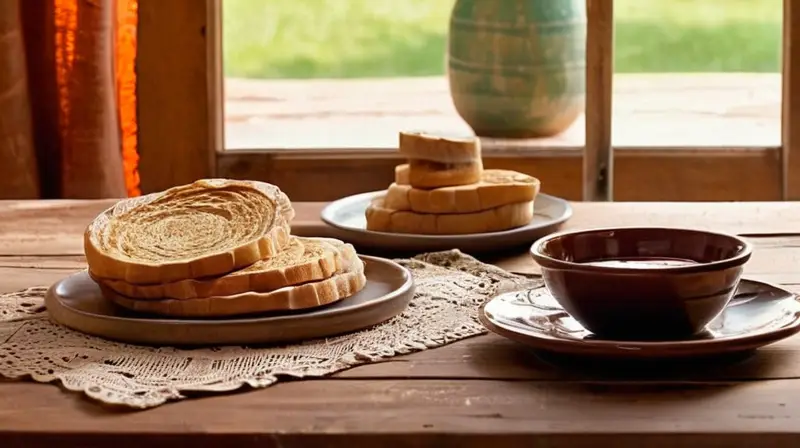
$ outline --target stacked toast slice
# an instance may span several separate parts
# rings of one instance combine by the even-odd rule
[[[124,200],[100,214],[85,230],[84,245],[90,275],[100,286],[105,297],[123,307],[136,311],[180,317],[218,317],[274,311],[306,309],[335,302],[355,294],[365,286],[364,265],[351,245],[332,238],[301,238],[290,235],[290,225],[295,213],[290,200],[277,186],[261,182],[208,179],[145,196]]]
[[[506,230],[527,225],[533,218],[533,203],[540,190],[540,180],[511,170],[483,169],[480,141],[474,137],[456,137],[413,132],[400,132],[399,151],[409,162],[395,167],[395,179],[384,196],[373,201],[366,210],[367,229],[386,232],[416,234],[449,235],[485,233]]]

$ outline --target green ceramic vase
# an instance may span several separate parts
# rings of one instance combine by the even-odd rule
[[[530,138],[551,136],[566,130],[584,110],[585,101],[586,21],[586,0],[456,0],[450,20],[447,59],[447,71],[451,94],[456,110],[478,136],[509,138]]]

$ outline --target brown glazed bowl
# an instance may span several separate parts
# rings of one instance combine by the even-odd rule
[[[568,313],[588,330],[603,338],[635,340],[667,340],[685,338],[699,332],[724,309],[733,296],[742,275],[744,265],[751,257],[752,247],[747,241],[732,235],[696,230],[670,228],[638,227],[571,231],[552,234],[536,241],[530,249],[532,257],[541,266],[542,276],[550,293]]]

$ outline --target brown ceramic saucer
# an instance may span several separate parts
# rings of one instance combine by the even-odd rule
[[[700,334],[682,340],[648,341],[617,341],[598,337],[587,330],[568,314],[550,294],[545,287],[502,294],[485,303],[479,313],[480,322],[492,332],[543,351],[565,355],[575,355],[614,358],[639,359],[677,358],[710,356],[749,351],[788,337],[800,331],[800,303],[795,295],[774,285],[750,280],[742,280],[732,301]]]
[[[362,329],[381,323],[401,313],[412,299],[414,290],[413,280],[409,271],[392,261],[376,257],[360,256],[365,263],[367,283],[364,289],[355,295],[330,305],[300,312],[276,313],[234,318],[204,319],[188,319],[166,318],[135,313],[117,306],[103,298],[99,287],[85,271],[74,274],[54,284],[46,294],[45,303],[51,319],[74,330],[108,339],[139,344],[158,345],[238,345],[276,343],[327,337]]]

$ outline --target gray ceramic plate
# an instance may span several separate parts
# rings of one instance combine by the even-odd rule
[[[452,235],[417,235],[370,231],[366,229],[365,210],[372,200],[385,194],[384,190],[347,197],[333,202],[324,208],[321,214],[322,221],[333,227],[335,236],[357,246],[388,250],[422,252],[455,249],[472,253],[491,251],[529,244],[533,241],[558,229],[572,214],[572,208],[567,201],[544,194],[537,195],[534,205],[534,218],[528,225],[510,230],[480,234]]]
[[[622,358],[670,358],[717,355],[752,350],[788,337],[800,331],[800,303],[793,293],[770,284],[743,279],[732,301],[720,315],[707,326],[706,331],[690,339],[674,341],[640,342],[606,340],[594,335],[586,330],[561,308],[545,287],[524,291],[505,293],[490,300],[480,310],[479,319],[490,331],[538,349],[559,354]]]
[[[357,294],[330,305],[300,312],[219,319],[179,319],[150,316],[133,313],[115,305],[103,298],[99,287],[85,271],[74,274],[56,283],[48,291],[44,300],[51,319],[75,330],[109,339],[133,343],[157,345],[235,345],[273,343],[321,338],[358,330],[381,323],[401,313],[407,306],[413,295],[413,280],[408,270],[389,260],[361,255],[365,263],[366,287]]]

